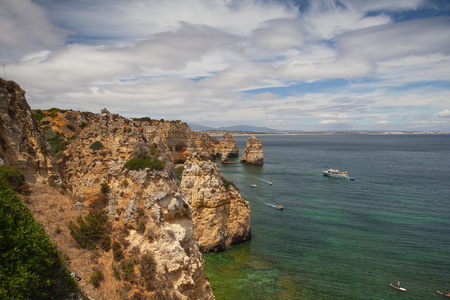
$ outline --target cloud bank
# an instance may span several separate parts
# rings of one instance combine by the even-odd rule
[[[104,107],[128,117],[148,116],[153,118],[175,119],[217,127],[244,123],[281,129],[320,130],[450,130],[448,115],[450,104],[450,7],[438,1],[372,1],[344,0],[338,1],[204,0],[183,1],[179,0],[118,1],[100,0],[93,3],[84,1],[0,0],[0,59],[5,67],[1,76],[17,81],[27,92],[27,98],[33,108],[55,107],[97,111]]]

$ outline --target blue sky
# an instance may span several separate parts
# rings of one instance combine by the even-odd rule
[[[4,67],[0,76],[15,80],[25,89],[30,107],[43,109],[53,107],[98,112],[105,107],[126,117],[149,117],[157,119],[178,120],[215,127],[243,124],[281,129],[292,129],[309,131],[338,130],[450,130],[450,0],[380,0],[376,1],[346,0],[279,0],[98,0],[94,1],[82,0],[63,1],[55,0],[0,0],[0,61]]]

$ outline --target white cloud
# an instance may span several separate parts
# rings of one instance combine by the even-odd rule
[[[128,117],[139,116],[181,120],[215,126],[228,125],[238,122],[280,128],[314,129],[351,128],[355,129],[385,126],[400,128],[415,126],[449,128],[448,119],[438,117],[446,114],[450,93],[444,84],[450,80],[450,17],[423,18],[397,23],[390,13],[414,12],[425,4],[420,1],[358,1],[354,0],[326,1],[312,1],[307,11],[298,10],[290,1],[252,0],[235,1],[231,0],[155,0],[41,1],[32,3],[28,0],[9,1],[1,0],[0,13],[7,11],[20,11],[20,4],[29,9],[16,16],[10,14],[0,20],[9,26],[16,24],[17,41],[0,34],[1,50],[20,53],[20,58],[5,66],[9,79],[16,80],[27,92],[27,98],[33,108],[59,107],[97,111],[104,107]],[[20,22],[36,29],[30,36]],[[73,32],[69,35],[56,26],[69,28]]]
[[[435,117],[442,118],[450,118],[450,111],[449,109],[445,109],[445,110],[439,112],[434,115]]]
[[[373,61],[380,61],[407,57],[413,55],[426,55],[440,53],[450,54],[450,32],[449,27],[450,17],[445,16],[426,19],[413,20],[399,23],[378,26],[359,31],[346,33],[339,37],[338,42],[338,46],[342,51],[342,56],[357,57]]]
[[[0,61],[7,62],[14,60],[23,55],[28,53],[46,49],[53,49],[64,44],[64,40],[68,32],[56,27],[51,24],[42,8],[29,0],[0,0]]]

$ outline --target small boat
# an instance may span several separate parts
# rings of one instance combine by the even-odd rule
[[[279,210],[283,210],[283,206],[279,205],[276,205],[276,208]]]
[[[400,285],[396,286],[396,285],[391,284],[389,285],[395,288],[400,291],[406,292],[407,290],[404,288],[400,287]]]
[[[257,187],[257,184],[252,184],[251,187]]]
[[[450,291],[449,293],[448,289],[446,293],[438,291],[437,292],[438,294],[448,297],[450,297]]]
[[[272,185],[272,182],[269,182],[269,185]]]
[[[340,170],[329,168],[331,169],[325,170],[323,172],[324,176],[332,177],[337,178],[350,179],[350,178],[347,171],[338,171]]]

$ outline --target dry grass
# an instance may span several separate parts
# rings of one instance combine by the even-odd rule
[[[87,210],[81,206],[76,206],[74,201],[71,196],[61,194],[59,189],[52,188],[46,185],[35,185],[30,185],[31,193],[24,201],[33,213],[36,220],[42,224],[54,243],[55,243],[65,259],[69,268],[82,278],[78,283],[82,290],[89,296],[96,299],[126,299],[127,292],[123,292],[123,284],[115,279],[112,268],[112,251],[106,252],[101,249],[91,250],[79,249],[70,234],[67,224],[71,221],[75,220],[78,215],[87,215]],[[97,270],[101,271],[104,277],[98,288],[94,288],[90,280],[92,274]]]

